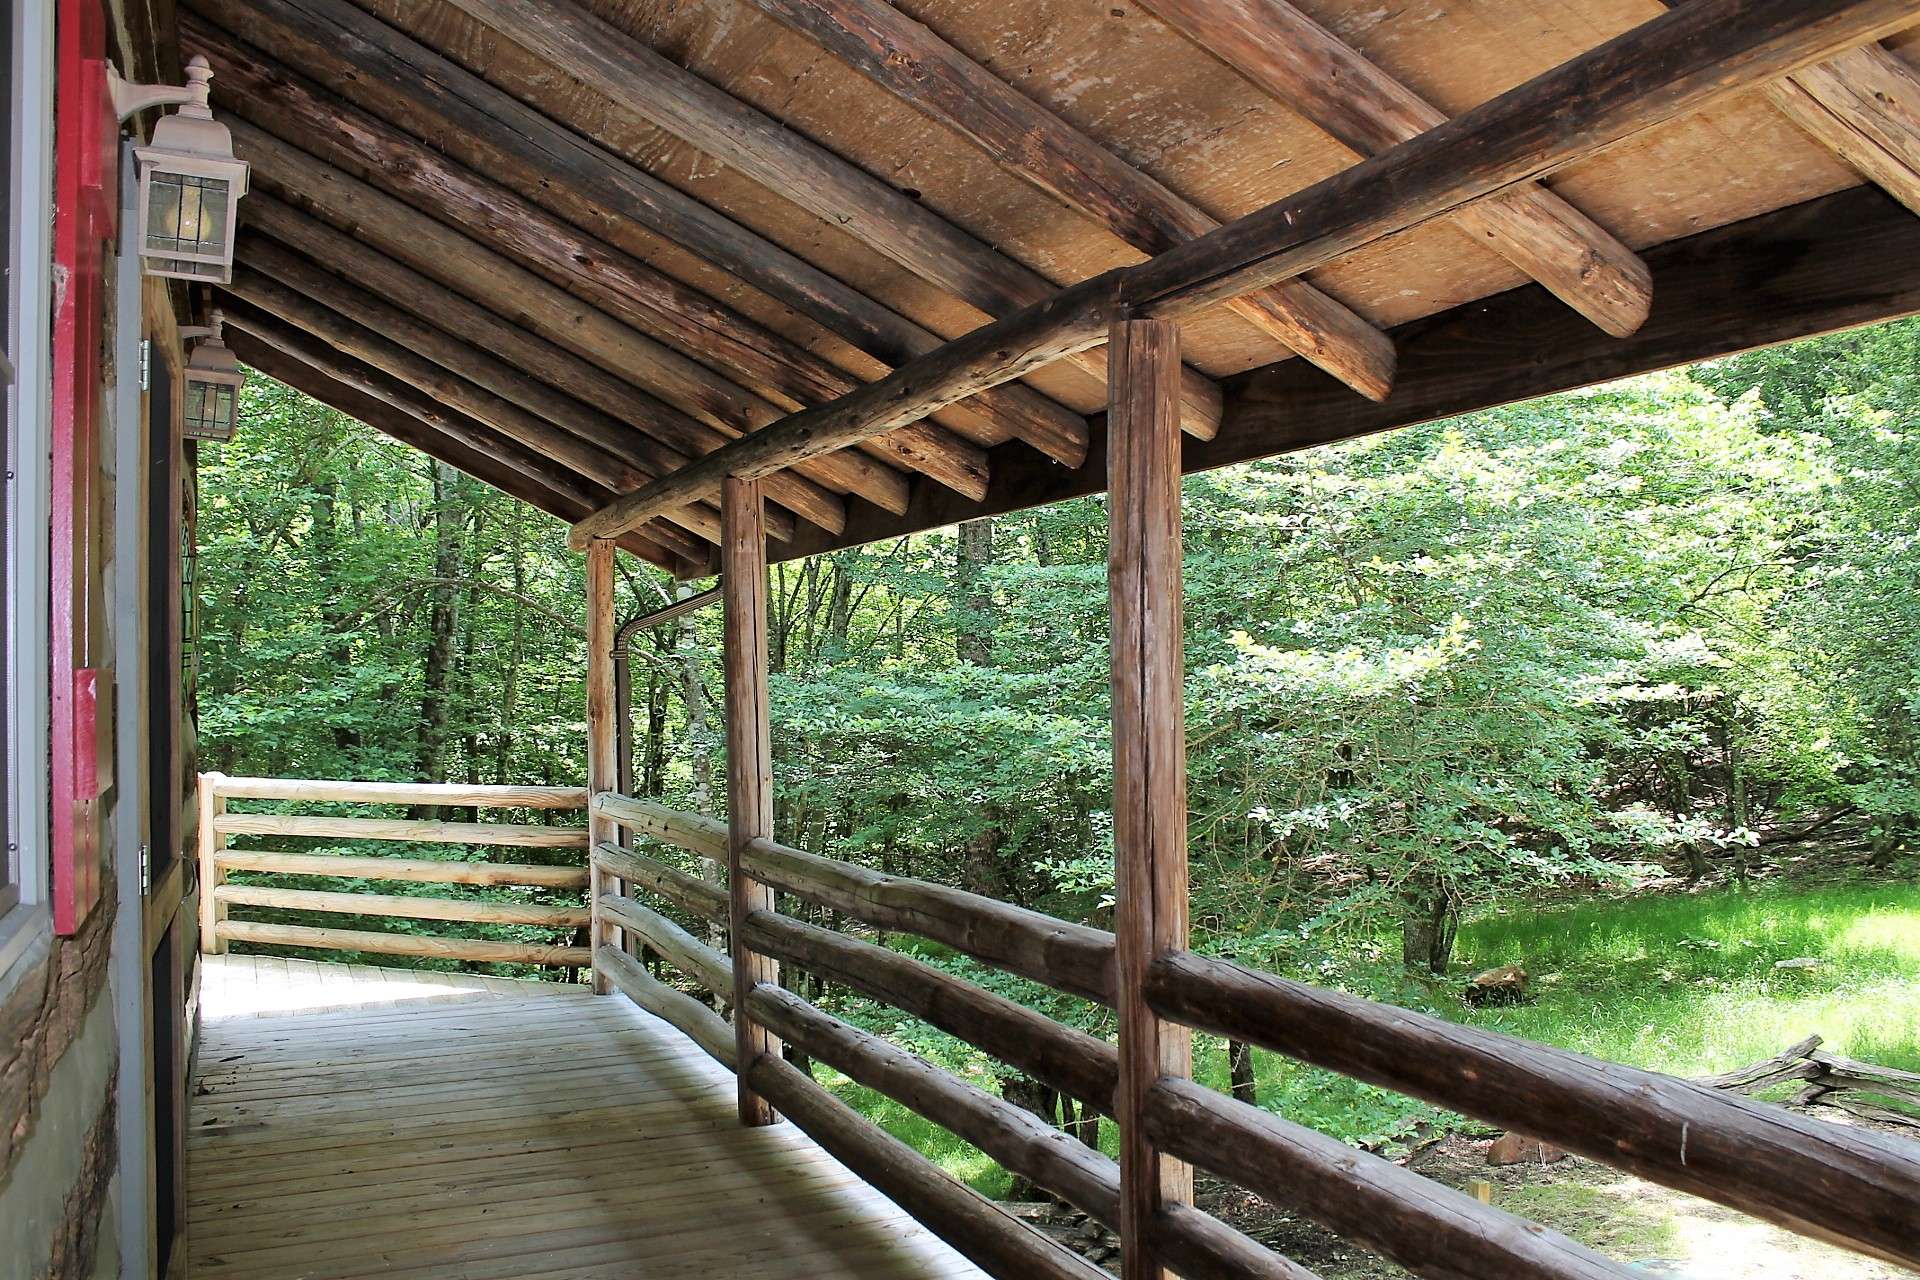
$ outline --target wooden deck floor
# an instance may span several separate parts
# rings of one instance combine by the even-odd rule
[[[189,1127],[190,1276],[207,1280],[397,1276],[458,1280],[589,1277],[975,1278],[979,1273],[789,1126],[744,1130],[735,1123],[733,1078],[672,1029],[623,1000],[547,984],[470,981],[449,986],[399,970],[368,969],[214,957],[203,981],[203,1026]]]

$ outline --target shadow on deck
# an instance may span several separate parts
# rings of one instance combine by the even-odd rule
[[[597,998],[576,987],[244,956],[207,956],[189,1154],[191,1276],[199,1278],[494,1277],[974,1277],[981,1274],[789,1125],[747,1130],[736,1123],[734,1078],[674,1029],[618,996]]]

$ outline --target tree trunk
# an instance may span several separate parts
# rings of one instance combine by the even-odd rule
[[[1437,878],[1427,878],[1407,886],[1404,898],[1403,933],[1403,961],[1408,969],[1443,974],[1449,964],[1458,927],[1457,904],[1453,896]]]
[[[961,661],[984,667],[993,665],[994,604],[988,571],[994,562],[994,520],[991,516],[962,522],[958,527],[955,637],[956,653]]]
[[[1230,1087],[1231,1096],[1236,1100],[1252,1105],[1257,1105],[1257,1088],[1254,1067],[1253,1049],[1249,1043],[1237,1040],[1228,1040]]]
[[[446,744],[451,715],[451,680],[454,663],[454,647],[459,625],[460,594],[454,583],[464,575],[464,521],[458,506],[460,475],[452,466],[436,461],[432,466],[435,541],[434,586],[430,589],[417,770],[420,781],[446,782]],[[437,816],[438,806],[417,806],[421,816]]]

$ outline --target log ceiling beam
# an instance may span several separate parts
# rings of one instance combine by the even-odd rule
[[[248,366],[320,402],[560,520],[571,522],[590,508],[589,490],[564,480],[555,487],[500,441],[490,440],[481,424],[471,423],[469,434],[454,435],[305,361],[298,350],[288,350],[255,332],[244,309],[230,314],[229,344]],[[648,530],[625,535],[616,545],[679,577],[706,571],[706,561],[694,565],[647,537]],[[378,379],[377,371],[361,365],[358,376],[367,383]],[[397,399],[405,395],[398,385],[391,390]]]
[[[628,486],[625,473],[600,476],[542,446],[557,431],[642,475],[657,477],[687,464],[688,458],[563,393],[498,360],[291,251],[251,232],[238,245],[233,292],[398,378],[439,396],[442,400],[620,493]],[[686,509],[687,519],[674,521],[711,542],[718,542],[718,512],[712,506]],[[415,371],[430,365],[451,376],[451,393],[417,382]],[[794,518],[782,511],[769,521],[782,541],[794,536]],[[520,433],[537,423],[547,424],[538,443]],[[274,284],[306,300],[301,304],[266,286]],[[520,411],[498,422],[500,412]]]
[[[1752,88],[1914,22],[1913,0],[1692,0],[1424,134],[1136,266],[1108,272],[964,336],[826,407],[797,414],[617,502],[571,532],[573,545],[629,527],[632,522],[710,495],[725,476],[753,478],[856,439],[891,430],[957,398],[1100,344],[1111,321],[1124,315],[1180,320],[1245,293],[1297,276],[1472,202],[1540,179],[1566,164],[1743,89]]]
[[[1446,115],[1285,0],[1145,0],[1146,8],[1256,86],[1332,136],[1359,157],[1375,155],[1445,122]],[[1627,336],[1645,320],[1650,304],[1651,279],[1643,261],[1616,237],[1540,183],[1531,183],[1453,214],[1452,224],[1548,289],[1611,335]],[[822,3],[826,0],[755,0],[759,3]]]
[[[299,75],[251,53],[236,39],[190,18],[182,26],[207,52],[229,102],[243,103],[250,119],[286,137],[302,139],[306,149],[545,276],[550,282],[679,352],[702,379],[731,385],[737,394],[756,397],[775,415],[843,396],[863,383],[843,370],[625,252],[590,236],[496,182],[482,176]],[[964,494],[983,496],[986,482],[984,450],[935,423],[924,421],[856,446],[886,465],[919,472]]]
[[[607,99],[614,108],[647,121],[823,219],[900,266],[991,316],[1004,316],[1047,299],[1057,287],[1045,277],[997,251],[897,189],[677,65],[579,5],[559,0],[531,7],[514,0],[448,0],[456,8],[522,46]],[[1204,439],[1218,429],[1219,387],[1189,367],[1183,374],[1183,427]],[[1105,360],[1075,352],[1072,362],[1104,384]]]
[[[501,181],[610,244],[631,245],[631,222],[804,315],[889,369],[941,344],[941,337],[539,112],[345,0],[194,0],[193,9],[229,32],[245,31],[248,41],[360,106]],[[1083,461],[1088,436],[1084,416],[1025,387],[1011,385],[965,403],[964,409],[995,429],[994,441],[1011,433],[1070,467]]]
[[[1142,252],[1154,254],[1214,229],[1220,223],[1184,197],[1135,168],[1049,110],[1019,92],[886,0],[751,0],[759,9],[809,38],[887,90],[977,144],[998,163]],[[1256,328],[1374,400],[1384,398],[1393,382],[1393,346],[1377,328],[1305,280],[1297,279],[1232,300],[1227,306]]]
[[[1915,212],[1920,214],[1920,73],[1883,46],[1875,44],[1848,51],[1823,63],[1807,67],[1768,86],[1768,97],[1785,116],[1857,171]]]
[[[222,115],[234,138],[237,155],[253,163],[253,181],[267,196],[278,196],[317,222],[377,248],[384,255],[515,322],[544,339],[578,353],[606,371],[650,393],[671,380],[662,368],[684,361],[684,357],[596,310],[539,276],[405,204],[238,117]],[[836,490],[855,493],[888,510],[899,510],[907,499],[904,477],[856,451],[822,455],[804,473]],[[772,419],[750,401],[715,393],[693,403],[674,398],[676,408],[732,440]],[[242,202],[242,221],[251,216]]]
[[[223,292],[302,330],[351,357],[482,424],[502,436],[613,493],[623,493],[649,481],[647,470],[455,373],[411,347],[247,266],[237,267]],[[707,504],[688,504],[665,517],[697,536],[717,544],[719,532],[717,512]]]
[[[1395,394],[1382,404],[1360,400],[1298,361],[1285,361],[1229,379],[1223,428],[1212,442],[1186,441],[1182,470],[1194,473],[1482,410],[1750,349],[1920,313],[1920,221],[1875,188],[1863,186],[1649,249],[1645,254],[1658,291],[1647,323],[1628,340],[1605,336],[1536,284],[1393,328],[1401,359]],[[1106,466],[1106,428],[1097,421],[1088,465],[1075,472],[1022,466],[996,449],[993,490],[984,504],[963,503],[940,491],[922,494],[905,517],[863,512],[841,536],[802,535],[769,551],[777,559],[798,558],[937,527],[982,515],[1002,514],[1100,493]]]
[[[246,261],[258,235],[292,250],[415,317],[584,402],[661,444],[664,458],[704,455],[732,438],[692,418],[564,348],[534,334],[379,252],[362,241],[304,214],[259,189],[245,199],[241,260]],[[768,495],[795,515],[834,533],[846,527],[846,507],[839,497],[803,474],[818,467],[810,465],[767,478]]]

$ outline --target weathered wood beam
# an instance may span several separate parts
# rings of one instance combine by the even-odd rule
[[[1875,188],[1862,186],[1654,247],[1645,254],[1659,289],[1648,323],[1628,340],[1607,338],[1539,286],[1526,286],[1403,325],[1392,331],[1402,356],[1395,394],[1382,404],[1358,400],[1298,361],[1285,361],[1237,376],[1227,383],[1227,412],[1217,439],[1184,443],[1182,469],[1191,473],[1452,416],[1758,347],[1920,312],[1920,220]],[[838,538],[804,532],[776,550],[780,559],[811,555],[936,527],[983,514],[1001,514],[1101,492],[1105,478],[1106,428],[1097,422],[1090,463],[1075,473],[1021,465],[1017,456],[996,450],[993,490],[984,504],[968,504],[938,490],[920,494],[905,517],[861,513]]]
[[[776,1118],[766,1101],[749,1087],[748,1070],[758,1061],[780,1057],[780,1043],[745,1010],[745,994],[758,982],[778,982],[778,963],[743,946],[739,924],[751,911],[775,909],[774,891],[745,870],[742,854],[751,841],[772,837],[774,806],[768,678],[768,594],[764,503],[758,481],[728,479],[722,487],[722,561],[724,690],[728,817],[729,930],[738,1079],[738,1106],[743,1125],[771,1124]]]
[[[1213,229],[1220,223],[1194,204],[1132,166],[1052,112],[1019,92],[886,0],[752,0],[761,10],[805,35],[883,87],[978,144],[1001,165],[1096,222],[1133,247],[1151,255]],[[1372,399],[1383,399],[1391,387],[1395,355],[1390,341],[1374,326],[1308,282],[1296,279],[1231,301],[1230,308],[1256,328]]]
[[[1186,1080],[1154,1081],[1148,1096],[1147,1127],[1153,1141],[1338,1233],[1342,1237],[1406,1267],[1413,1275],[1448,1280],[1474,1276],[1524,1276],[1531,1280],[1630,1280],[1635,1273],[1559,1233],[1477,1201],[1467,1195],[1342,1142]]]
[[[617,781],[619,729],[615,721],[613,651],[616,564],[612,548],[595,545],[586,550],[584,601],[586,662],[585,667],[586,770],[588,794],[613,788]],[[588,904],[589,908],[588,946],[596,953],[614,939],[603,904],[608,890],[614,886],[603,873],[603,864],[591,856],[592,845],[617,838],[617,827],[591,809],[588,814],[589,870]],[[595,965],[591,981],[594,994],[607,995],[613,989],[607,973]]]
[[[875,1188],[996,1280],[1108,1280],[1108,1273],[1037,1233],[833,1096],[800,1069],[770,1054],[742,1066],[742,1082],[773,1102],[788,1119],[869,1185]]]
[[[495,177],[612,244],[631,245],[629,225],[634,222],[814,321],[885,366],[895,366],[940,345],[941,337],[536,110],[345,0],[195,0],[194,9],[383,118]],[[1009,385],[965,403],[964,408],[998,430],[1023,439],[1069,467],[1083,461],[1088,437],[1084,416],[1025,387]]]
[[[221,868],[263,872],[278,875],[303,875],[401,881],[405,882],[491,886],[514,885],[560,889],[585,889],[588,873],[585,867],[438,860],[332,854],[294,854],[225,849],[215,852],[214,860]]]
[[[589,236],[500,184],[473,172],[290,70],[269,63],[214,27],[194,21],[189,29],[208,46],[225,89],[256,124],[266,124],[284,137],[298,137],[319,159],[347,169],[546,276],[551,282],[682,353],[711,380],[735,383],[737,392],[757,397],[777,412],[833,399],[862,384],[859,379],[636,258]],[[976,498],[985,490],[984,451],[937,425],[925,422],[857,446],[886,465],[909,468]]]
[[[532,11],[512,0],[449,0],[455,6],[589,86],[618,107],[643,118],[823,218],[897,264],[993,317],[1043,301],[1056,287],[1044,277],[991,248],[895,188],[680,67],[575,3],[548,3]],[[1219,418],[1219,390],[1210,379],[1189,369],[1183,372],[1183,423],[1190,433],[1210,438]],[[1096,357],[1075,362],[1090,375],[1104,379],[1104,362]]]
[[[222,939],[260,945],[342,950],[491,963],[506,963],[577,967],[589,964],[590,952],[583,947],[488,941],[408,933],[391,933],[229,920],[218,926]]]
[[[572,532],[576,544],[712,491],[723,475],[754,476],[902,422],[1102,340],[1109,321],[1125,314],[1177,320],[1249,291],[1314,269],[1378,240],[1523,182],[1533,182],[1574,159],[1913,21],[1912,0],[1693,0],[1418,137],[1135,267],[1119,269],[1061,291],[1049,300],[969,334],[830,405],[795,415],[615,504]]]
[[[621,493],[647,483],[648,473],[620,457],[448,370],[421,354],[248,267],[238,267],[222,291],[313,335],[335,348],[483,424],[507,438],[606,489]],[[719,526],[715,511],[697,502],[664,514],[666,519],[711,542],[718,542]]]
[[[1907,1266],[1920,1263],[1920,1233],[1913,1228],[1920,1197],[1920,1156],[1912,1143],[1877,1133],[1841,1127],[1700,1085],[1291,981],[1222,960],[1183,952],[1157,959],[1148,974],[1147,1001],[1162,1015],[1529,1134],[1668,1187],[1694,1194],[1778,1224]]]
[[[235,262],[315,304],[303,310],[318,326],[330,311],[391,344],[603,451],[645,475],[662,476],[687,464],[688,457],[467,344],[386,300],[271,242],[249,235],[237,246]],[[701,527],[685,526],[717,542],[717,513],[705,507],[693,511]],[[775,537],[791,537],[795,529],[791,518],[782,514],[774,523]],[[254,285],[254,276],[237,272],[236,294],[245,297]],[[306,324],[253,296],[255,302],[293,322]],[[455,401],[447,400],[485,422],[490,419]],[[333,342],[335,334],[321,331],[316,335]],[[405,372],[388,367],[386,371],[405,379]],[[350,339],[333,344],[351,350]]]
[[[1850,50],[1825,62],[1804,68],[1768,86],[1768,97],[1787,117],[1857,171],[1915,212],[1920,214],[1920,73],[1880,44]]]
[[[500,315],[507,316],[544,339],[579,353],[603,370],[672,401],[681,410],[732,440],[773,419],[758,398],[715,394],[693,403],[666,395],[669,382],[686,390],[673,373],[685,357],[576,299],[566,291],[388,195],[236,116],[222,115],[233,135],[237,154],[253,163],[254,183],[335,230],[366,241],[391,258]],[[856,493],[884,508],[896,510],[905,484],[903,476],[856,452],[823,455],[809,474],[839,490]]]
[[[1446,115],[1285,0],[1147,0],[1146,7],[1229,67],[1363,157],[1385,151],[1444,122]],[[1651,278],[1644,262],[1625,244],[1546,187],[1536,183],[1459,211],[1451,219],[1462,231],[1533,278],[1611,335],[1628,336],[1645,320],[1651,301]]]
[[[751,1010],[784,1037],[859,1083],[884,1094],[976,1146],[1004,1168],[1061,1197],[1111,1228],[1120,1226],[1120,1176],[1113,1160],[1032,1112],[970,1084],[915,1055],[816,1008],[794,993],[760,984],[748,996]],[[1187,1206],[1175,1206],[1155,1220],[1160,1240],[1174,1244],[1186,1280],[1314,1280],[1313,1273],[1275,1254],[1207,1214]]]
[[[677,452],[695,456],[717,449],[732,437],[699,421],[565,348],[537,335],[388,256],[360,240],[299,211],[262,190],[252,190],[241,209],[247,231],[240,244],[244,254],[257,231],[434,326],[557,388],[666,445]],[[832,533],[845,528],[847,508],[839,496],[807,476],[822,471],[818,461],[766,479],[768,495],[794,514]]]
[[[444,433],[430,423],[303,360],[298,351],[289,351],[241,326],[242,317],[229,312],[230,345],[246,364],[309,396],[564,522],[573,523],[602,500],[589,497],[577,478],[560,488],[549,487],[534,468],[515,465],[516,452],[509,442],[493,439],[484,446]],[[658,525],[650,525],[618,540],[616,545],[682,578],[706,571],[710,555],[694,563],[651,538]],[[362,378],[377,379],[377,371],[360,365]],[[468,420],[475,436],[490,434],[481,425]],[[297,332],[286,326],[275,326],[281,338]],[[402,394],[400,384],[392,383],[389,394]]]
[[[1187,781],[1184,739],[1182,530],[1178,409],[1179,327],[1169,320],[1119,320],[1109,335],[1109,568],[1115,889],[1115,995],[1118,1018],[1119,1078],[1114,1107],[1120,1130],[1119,1224],[1124,1280],[1160,1280],[1168,1274],[1146,1227],[1169,1206],[1193,1203],[1192,1166],[1162,1154],[1146,1135],[1146,1093],[1162,1077],[1188,1078],[1192,1072],[1191,1032],[1163,1019],[1146,1005],[1144,975],[1155,958],[1188,945]]]

